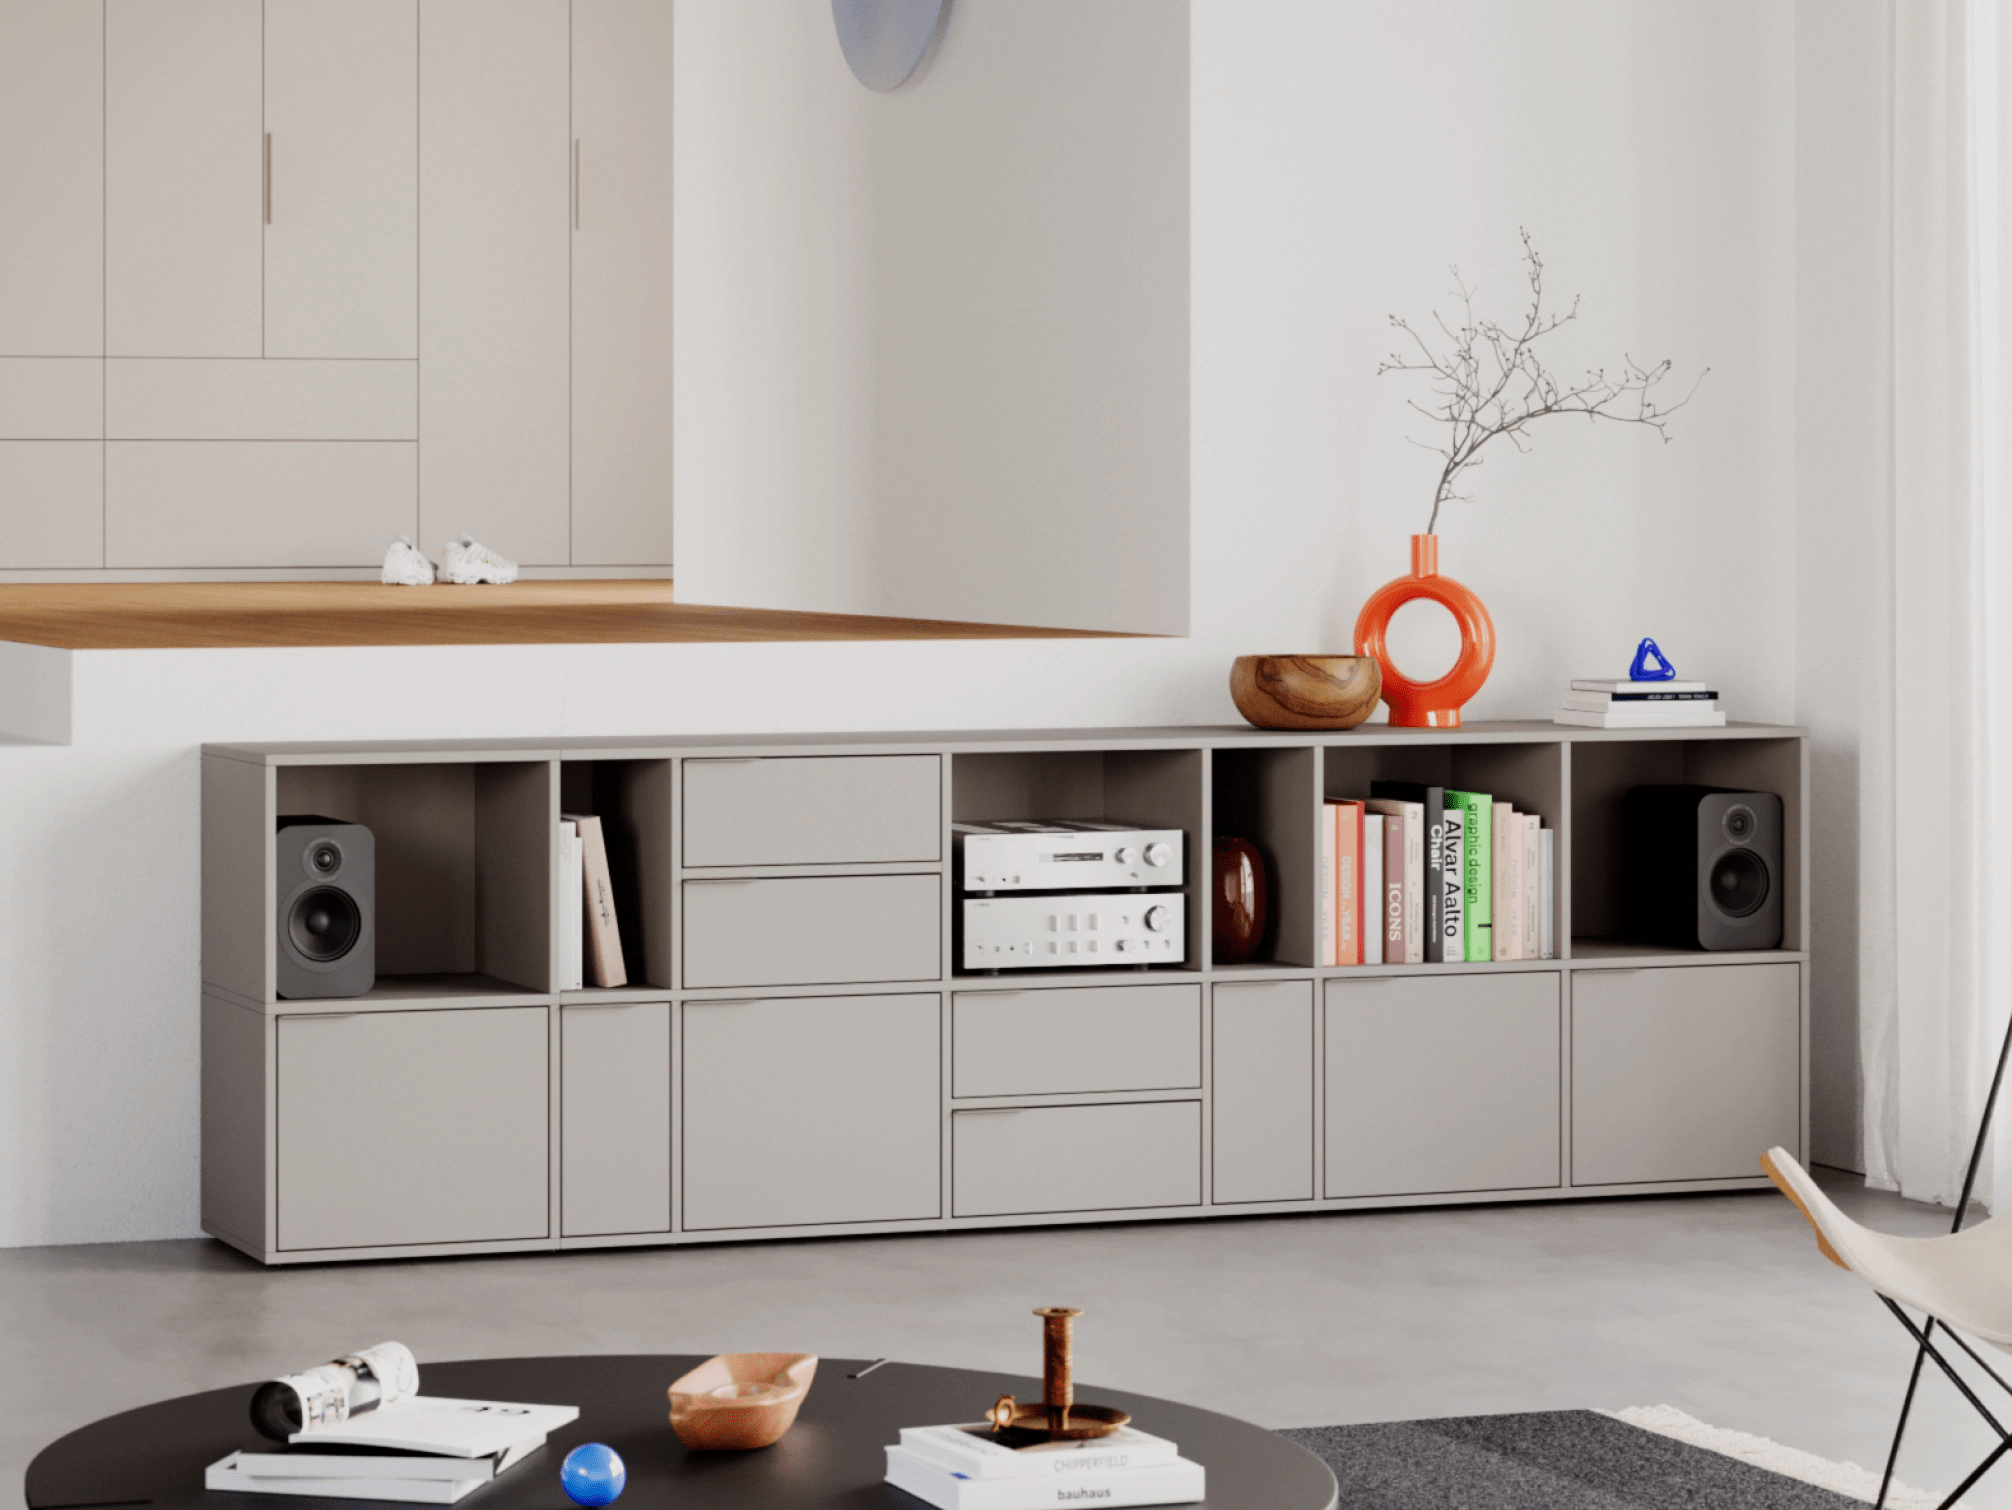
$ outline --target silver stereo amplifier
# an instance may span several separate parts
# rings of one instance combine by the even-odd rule
[[[1148,966],[1185,963],[1185,895],[1179,891],[1162,893],[1116,893],[970,898],[962,900],[963,939],[962,969],[1081,968],[1118,965]]]
[[[953,843],[961,864],[961,887],[966,892],[1066,890],[1179,886],[1184,878],[1184,832],[1178,829],[1146,829],[1122,824],[1084,821],[998,821],[953,823]]]

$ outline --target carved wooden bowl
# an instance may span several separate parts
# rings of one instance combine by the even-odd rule
[[[818,1360],[816,1355],[783,1353],[737,1353],[713,1357],[669,1386],[670,1422],[684,1446],[694,1450],[743,1450],[767,1447],[781,1438],[793,1423],[813,1379]]]
[[[1382,688],[1380,665],[1373,657],[1346,655],[1251,655],[1238,657],[1231,668],[1230,687],[1237,710],[1251,723],[1262,728],[1305,730],[1336,730],[1353,728],[1365,721],[1377,706]]]

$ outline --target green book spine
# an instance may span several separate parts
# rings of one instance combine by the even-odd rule
[[[1448,790],[1444,793],[1447,807],[1463,813],[1465,885],[1464,889],[1465,957],[1468,962],[1490,962],[1493,958],[1492,919],[1492,795]]]

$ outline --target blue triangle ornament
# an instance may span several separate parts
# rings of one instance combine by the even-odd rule
[[[1629,680],[1644,682],[1657,682],[1673,680],[1676,675],[1676,670],[1652,638],[1645,637],[1640,641],[1629,669]]]

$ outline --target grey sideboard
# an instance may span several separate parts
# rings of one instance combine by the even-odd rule
[[[267,1263],[1231,1215],[1760,1187],[1759,1152],[1807,1146],[1807,756],[1804,730],[1777,726],[1619,732],[1500,722],[1453,729],[1281,735],[1237,727],[534,742],[212,745],[203,750],[202,1223],[207,1232]],[[1557,958],[1480,965],[1315,967],[1316,822],[1322,796],[1360,795],[1379,777],[1490,791],[1558,831]],[[1188,832],[1186,962],[1178,966],[990,975],[960,971],[954,953],[953,819],[1103,818]],[[1779,950],[1710,955],[1613,941],[1619,797],[1630,785],[1691,781],[1780,792],[1787,816],[1786,931]],[[371,825],[378,845],[378,984],[359,999],[291,1002],[275,993],[274,816],[311,811]],[[611,837],[631,986],[556,989],[559,812],[597,812]],[[1251,838],[1270,863],[1275,919],[1259,961],[1230,967],[1209,957],[1209,836]]]

